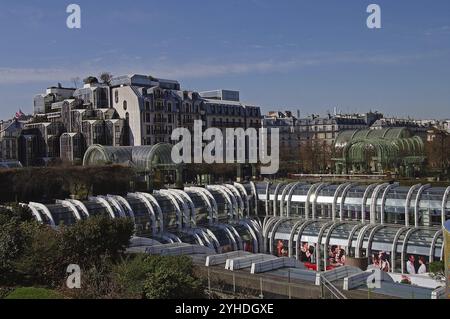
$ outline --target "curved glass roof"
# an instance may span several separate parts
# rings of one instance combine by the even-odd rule
[[[97,145],[92,145],[86,152],[83,161],[83,166],[113,164],[123,164],[145,170],[150,170],[156,167],[169,167],[176,166],[171,157],[172,144],[160,143],[152,146],[143,146],[129,147],[125,146],[117,147]]]

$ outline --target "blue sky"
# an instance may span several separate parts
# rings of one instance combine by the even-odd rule
[[[209,0],[171,1],[136,0],[122,1],[0,0],[0,118],[10,117],[18,108],[31,113],[33,95],[58,82],[71,86],[71,78],[108,71],[116,75],[131,73],[140,73],[179,80],[183,88],[201,91],[219,88],[240,90],[242,100],[260,105],[264,111],[280,109],[300,110],[303,115],[314,113],[324,114],[336,107],[344,112],[379,110],[389,115],[408,116],[419,118],[450,118],[450,1],[446,0],[370,0],[345,0],[292,1],[240,0],[218,1]],[[382,11],[382,30],[369,30],[366,26],[366,7],[371,3],[380,4]],[[79,31],[66,28],[66,6],[71,3],[80,4],[82,11],[82,27]]]

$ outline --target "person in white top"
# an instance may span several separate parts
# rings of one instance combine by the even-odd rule
[[[427,272],[425,259],[423,258],[425,257],[421,256],[419,258],[419,263],[420,265],[417,273],[420,274],[425,274]]]
[[[407,271],[408,273],[412,275],[412,274],[416,274],[415,266],[414,261],[415,263],[415,257],[412,255],[410,255],[406,265]]]

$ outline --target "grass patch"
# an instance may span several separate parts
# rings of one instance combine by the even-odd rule
[[[64,297],[59,293],[53,290],[42,288],[26,287],[22,287],[24,288],[17,288],[7,295],[5,299],[64,299]]]

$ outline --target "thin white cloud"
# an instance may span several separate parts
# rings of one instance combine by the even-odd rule
[[[448,56],[449,52],[429,52],[425,54],[412,54],[396,55],[379,53],[375,54],[348,52],[335,54],[325,53],[308,56],[300,56],[288,59],[269,59],[257,61],[223,63],[211,61],[202,63],[196,62],[181,64],[172,63],[168,57],[163,56],[155,61],[141,61],[141,59],[121,59],[122,63],[110,66],[99,58],[93,60],[81,66],[54,68],[22,68],[0,67],[0,84],[50,83],[70,81],[74,77],[82,78],[91,75],[96,75],[103,71],[108,70],[115,75],[133,73],[147,73],[161,77],[178,79],[207,78],[230,75],[249,74],[259,74],[287,72],[304,68],[340,64],[395,65],[413,63],[419,60]]]

